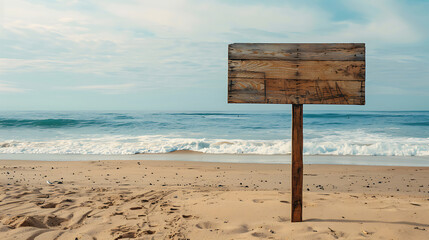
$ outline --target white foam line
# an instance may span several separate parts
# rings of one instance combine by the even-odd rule
[[[150,136],[110,136],[89,138],[57,140],[53,141],[17,141],[11,140],[0,142],[0,153],[53,154],[101,154],[110,155],[115,154],[119,155],[141,153],[165,153],[180,150],[189,150],[214,154],[262,154],[266,155],[281,154],[290,154],[291,150],[291,144],[290,140],[253,140],[231,139],[177,138],[157,135]],[[304,155],[358,155],[381,156],[429,156],[429,138],[395,138],[387,136],[368,134],[359,136],[354,133],[349,135],[335,135],[319,138],[308,139],[304,140]],[[351,136],[358,136],[354,138]]]

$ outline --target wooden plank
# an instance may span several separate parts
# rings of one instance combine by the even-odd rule
[[[249,76],[261,77],[262,75],[267,79],[292,79],[315,80],[365,80],[365,61],[277,61],[255,60],[229,60],[229,77],[240,76],[246,77],[246,73]]]
[[[229,83],[228,103],[258,103],[281,104],[342,104],[365,105],[365,88],[364,81],[331,81],[303,80],[265,79],[230,78]]]
[[[302,222],[302,206],[303,172],[303,104],[292,104],[292,151],[291,155],[292,159],[291,166],[292,189],[291,210],[291,222]]]
[[[252,43],[236,43],[234,44],[230,44],[228,50],[229,59],[234,60],[245,60],[243,59],[252,60],[318,60],[322,61],[327,60],[356,61],[361,61],[365,60],[365,43],[324,43],[318,44],[306,43],[284,44],[280,43],[276,44]]]
[[[265,88],[266,96],[266,103],[281,104],[341,104],[364,105],[364,90],[362,86],[363,81],[313,81],[291,80],[267,80]]]
[[[231,91],[228,96],[228,103],[265,103],[265,98],[266,100],[265,94],[259,93],[254,93],[238,91]]]

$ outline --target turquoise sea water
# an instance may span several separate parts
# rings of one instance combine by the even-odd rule
[[[290,154],[291,117],[290,113],[276,112],[106,112],[56,112],[28,111],[26,112],[0,112],[0,154],[96,154],[119,155],[141,153],[165,153],[177,150],[191,150],[219,154]],[[304,111],[304,155],[337,155],[406,156],[429,156],[429,112],[367,112],[345,111]]]

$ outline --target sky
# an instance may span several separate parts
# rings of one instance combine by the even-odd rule
[[[201,111],[238,111],[289,110],[291,105],[245,104],[227,104],[227,47],[229,43],[244,42],[287,43],[324,43],[349,42],[366,43],[366,106],[305,105],[303,109],[340,110],[429,110],[429,1],[404,1],[367,0],[345,1],[321,0],[297,1],[212,0],[138,1],[88,0],[0,0],[0,110],[80,110]]]

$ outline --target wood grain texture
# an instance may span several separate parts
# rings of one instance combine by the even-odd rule
[[[229,82],[229,89],[228,93],[229,95],[228,100],[236,103],[260,103],[266,101],[265,86],[265,79],[247,78],[231,78]]]
[[[292,142],[291,179],[292,184],[291,215],[291,222],[302,222],[302,200],[303,178],[303,104],[292,104]]]
[[[365,105],[365,44],[349,44],[341,43],[339,44],[230,44],[229,49],[228,74],[228,103],[257,103],[280,104],[342,104]]]
[[[285,61],[238,60],[230,60],[228,65],[229,67],[230,76],[240,75],[244,76],[246,74],[260,78],[263,74],[265,78],[295,79],[310,80],[365,80],[365,61]]]
[[[262,43],[236,43],[231,45],[230,43],[228,51],[229,59],[234,60],[314,60],[328,60],[351,61],[365,61],[365,43],[322,43],[318,44],[308,43],[274,43],[270,44]]]
[[[266,103],[281,104],[343,104],[364,105],[364,93],[362,90],[363,81],[311,81],[289,80],[269,80],[266,84],[266,88],[264,91],[266,95]]]
[[[357,80],[355,81],[338,81],[298,80],[270,79],[235,78],[231,78],[229,81],[228,101],[232,103],[257,103],[280,104],[342,104],[365,105],[364,81]]]

